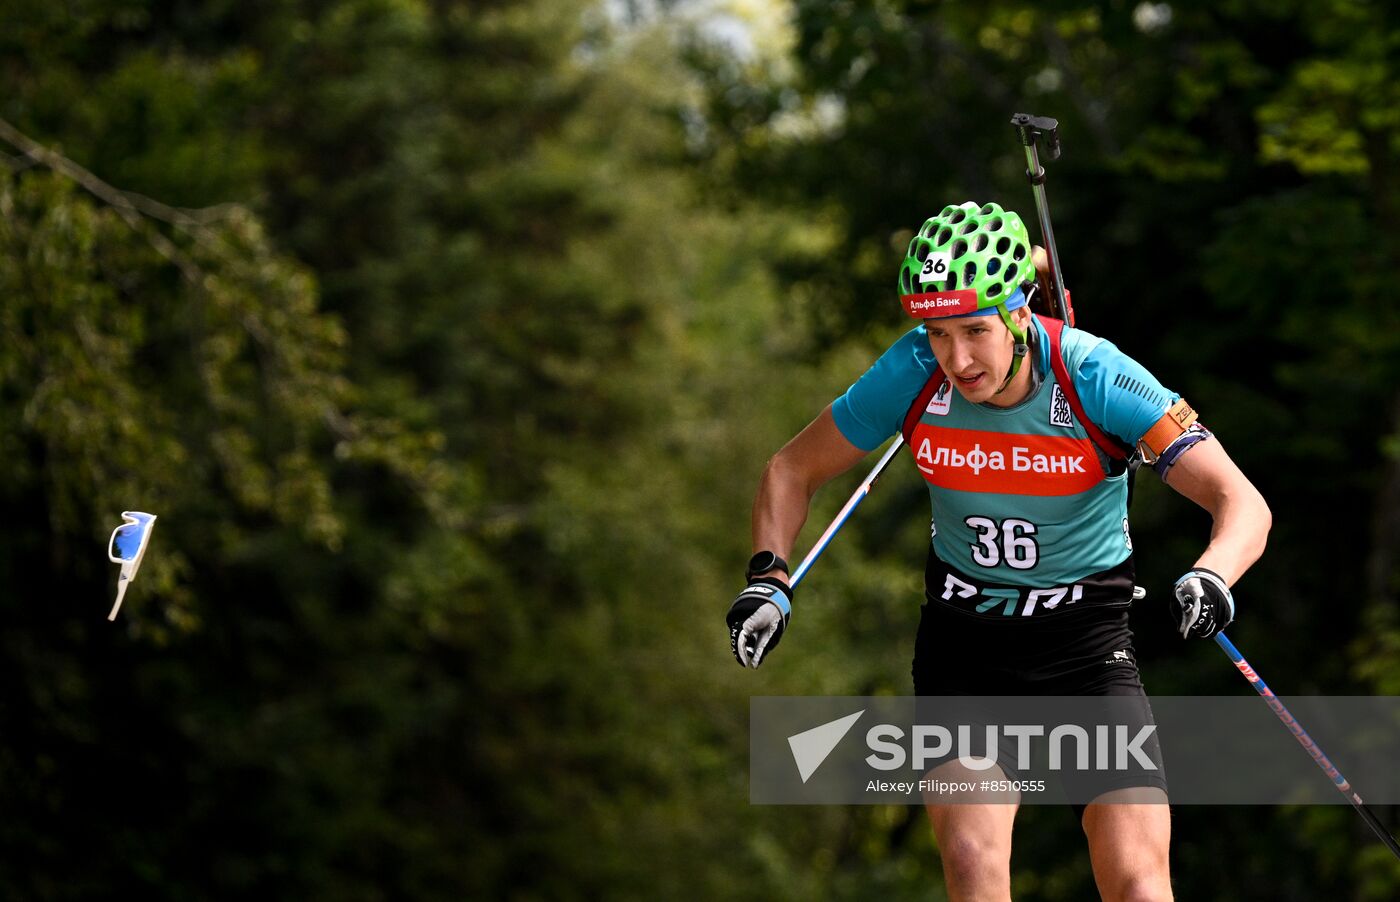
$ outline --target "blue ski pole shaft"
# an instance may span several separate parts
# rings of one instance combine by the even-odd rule
[[[1279,718],[1338,789],[1349,801],[1373,831],[1396,857],[1400,859],[1400,845],[1379,820],[1365,805],[1359,795],[1325,754],[1246,660],[1230,640],[1222,632],[1215,635],[1215,641]]]
[[[876,465],[848,500],[832,522],[811,549],[793,574],[790,584],[794,589],[804,577],[860,503],[864,500],[905,441],[901,435],[896,437]]]

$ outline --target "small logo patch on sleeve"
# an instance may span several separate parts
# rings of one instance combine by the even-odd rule
[[[1074,428],[1074,420],[1072,410],[1066,397],[1058,383],[1052,385],[1052,395],[1050,404],[1049,421],[1050,425],[1068,428]]]

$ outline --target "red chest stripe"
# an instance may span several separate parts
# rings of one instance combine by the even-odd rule
[[[938,487],[971,492],[1043,496],[1060,496],[1077,494],[1091,489],[1105,477],[1091,439],[1064,436],[1011,435],[1002,433],[939,427],[919,423],[915,428],[910,446],[920,471],[928,482]]]

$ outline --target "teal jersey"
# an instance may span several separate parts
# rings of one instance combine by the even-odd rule
[[[1024,402],[1010,408],[968,403],[946,379],[933,394],[910,434],[910,449],[929,490],[933,514],[932,547],[940,560],[980,583],[1041,589],[1047,607],[1075,589],[1077,582],[1123,563],[1133,551],[1127,520],[1127,474],[1110,475],[1109,462],[1074,415],[1049,361],[1050,345],[1043,325],[1036,319],[1031,358],[1039,382]],[[1062,334],[1062,356],[1086,415],[1104,432],[1132,447],[1178,398],[1141,366],[1104,339],[1067,327]],[[896,432],[937,366],[922,325],[901,338],[833,406],[833,417],[844,436],[859,447],[871,449]]]

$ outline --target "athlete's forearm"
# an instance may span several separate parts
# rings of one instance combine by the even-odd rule
[[[1213,521],[1210,542],[1195,564],[1216,572],[1232,586],[1262,554],[1272,522],[1271,513],[1263,497],[1230,459],[1218,441],[1209,440],[1189,449],[1167,475],[1168,484],[1209,512]]]
[[[1265,501],[1253,486],[1247,484],[1248,490],[1223,498],[1213,516],[1211,540],[1195,565],[1219,573],[1229,585],[1233,585],[1263,553],[1271,523],[1271,513]]]
[[[789,561],[790,570],[796,566],[791,554],[798,535],[808,516],[811,498],[816,489],[799,470],[784,460],[781,452],[768,462],[754,502],[752,525],[753,551],[768,550]],[[784,579],[780,570],[768,574]]]
[[[836,426],[829,405],[824,411],[777,453],[769,462],[761,479],[753,509],[753,551],[770,550],[789,562],[790,568],[796,566],[791,554],[798,535],[809,513],[811,498],[820,487],[861,460],[866,452],[847,441]],[[768,575],[781,576],[781,570]]]

